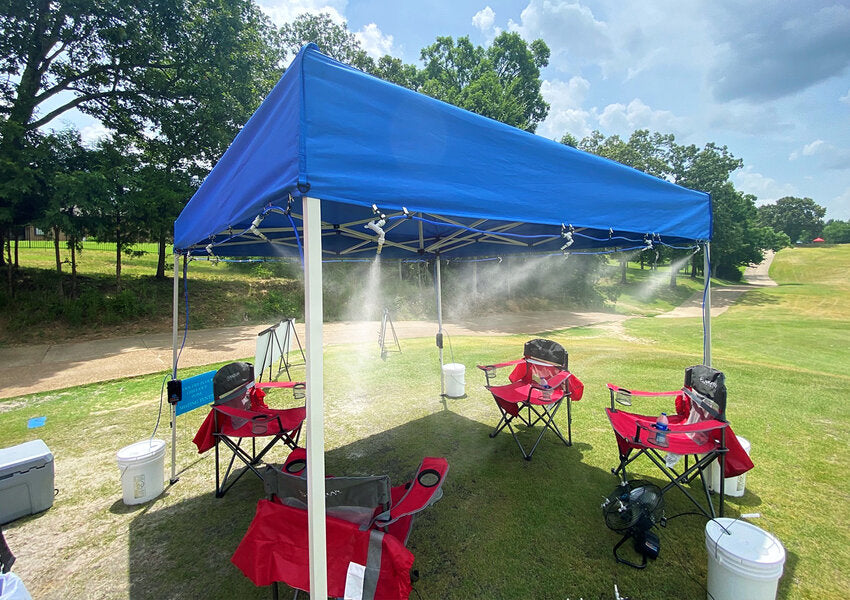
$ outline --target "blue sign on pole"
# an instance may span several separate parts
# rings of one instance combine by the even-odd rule
[[[176,405],[176,414],[180,415],[205,405],[212,403],[214,398],[213,385],[213,377],[217,371],[213,370],[187,379],[182,380],[182,392],[181,399]]]

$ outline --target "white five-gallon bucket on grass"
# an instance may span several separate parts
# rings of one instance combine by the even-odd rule
[[[726,477],[724,489],[726,496],[739,497],[744,496],[746,481],[746,472],[736,477]],[[720,490],[720,468],[719,459],[713,461],[709,466],[709,488],[711,491],[719,494]],[[736,436],[745,452],[750,456],[751,446],[749,441],[741,436]]]
[[[443,365],[443,371],[445,383],[445,390],[446,396],[454,398],[461,398],[465,393],[465,365],[457,363],[449,363]]]
[[[166,448],[166,442],[158,439],[153,439],[134,443],[119,450],[117,454],[117,460],[120,471],[124,503],[128,505],[140,504],[151,500],[161,494],[164,488],[164,460]]]
[[[718,518],[707,523],[705,533],[705,541],[708,554],[708,575],[707,596],[709,600],[775,600],[778,582],[783,572],[786,555],[784,547],[778,539],[769,533],[747,522],[730,518]]]

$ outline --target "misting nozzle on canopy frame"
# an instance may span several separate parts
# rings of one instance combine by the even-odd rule
[[[373,213],[380,218],[376,221],[374,219],[365,224],[365,228],[372,230],[378,235],[377,244],[377,254],[380,255],[385,239],[385,233],[383,228],[386,223],[386,215],[380,212],[377,206],[374,204],[372,205]]]

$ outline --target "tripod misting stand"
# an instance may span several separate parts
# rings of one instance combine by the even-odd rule
[[[270,338],[262,365],[268,365],[269,379],[272,379],[272,364],[274,360],[274,353],[276,348],[280,358],[277,374],[273,377],[278,377],[283,370],[285,370],[289,381],[292,381],[290,367],[301,365],[306,363],[304,352],[296,331],[294,322],[294,318],[286,318],[278,324],[262,332],[257,335],[269,335]],[[289,351],[293,337],[298,347],[298,350],[301,356],[302,363],[292,363],[289,359]],[[281,339],[279,332],[281,326],[286,327]],[[262,378],[265,367],[259,374],[258,381],[262,381]]]
[[[400,345],[391,319],[389,313],[389,308],[385,308],[383,312],[381,324],[379,332],[378,340],[381,352],[381,359],[386,360],[388,352],[401,352]],[[388,325],[392,335],[395,349],[389,349],[386,343],[387,327]]]

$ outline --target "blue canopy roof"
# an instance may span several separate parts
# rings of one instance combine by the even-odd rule
[[[711,204],[709,196],[481,116],[381,80],[325,56],[312,43],[302,49],[273,90],[251,118],[174,223],[176,251],[221,256],[297,255],[301,232],[301,195],[321,198],[324,258],[374,256],[379,231],[365,226],[381,217],[373,212],[373,204],[384,217],[384,257],[479,256],[518,252],[557,251],[572,239],[571,248],[640,247],[648,237],[671,244],[710,240],[712,231]]]

